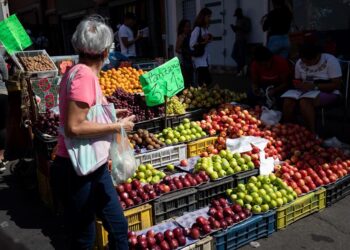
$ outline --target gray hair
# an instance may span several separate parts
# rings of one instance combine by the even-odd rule
[[[102,53],[105,49],[109,49],[113,42],[113,31],[109,26],[105,24],[102,17],[94,15],[87,18],[80,22],[76,29],[74,33],[71,41],[73,46],[77,53],[80,53],[94,55],[98,55]]]

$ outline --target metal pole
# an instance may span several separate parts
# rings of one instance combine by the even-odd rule
[[[0,21],[5,19],[9,17],[10,13],[9,14],[8,0],[0,0]]]

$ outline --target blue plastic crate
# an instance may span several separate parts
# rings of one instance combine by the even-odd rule
[[[276,211],[272,211],[262,215],[255,215],[250,219],[231,228],[229,230],[217,233],[214,236],[216,243],[216,250],[233,250],[248,244],[252,241],[268,236],[276,231]]]

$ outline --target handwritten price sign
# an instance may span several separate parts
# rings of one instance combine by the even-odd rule
[[[154,106],[159,105],[165,102],[164,96],[170,97],[174,96],[179,92],[184,89],[184,82],[179,61],[177,57],[174,57],[173,59],[141,76],[140,75],[140,80],[145,96],[147,106]]]

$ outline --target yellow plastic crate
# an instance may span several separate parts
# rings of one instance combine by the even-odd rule
[[[53,203],[53,198],[50,183],[49,177],[47,176],[38,169],[37,170],[37,177],[38,189],[41,201],[45,204],[45,206],[49,208],[52,212],[54,208]]]
[[[131,231],[138,231],[153,226],[152,210],[152,206],[150,204],[147,204],[137,207],[124,211],[124,214],[128,221],[128,229]],[[102,221],[98,220],[96,222],[96,244],[95,249],[101,250],[106,249],[106,248],[108,244],[108,232],[103,228]]]
[[[187,148],[187,156],[188,158],[196,156],[198,156],[203,152],[204,152],[209,145],[212,145],[216,143],[218,137],[208,137],[210,138],[206,138],[198,140],[194,142],[188,143]]]
[[[214,238],[210,236],[205,237],[207,238],[202,239],[199,241],[182,249],[183,250],[213,250],[215,249],[215,245]]]
[[[320,211],[326,207],[326,188],[320,188],[320,189],[301,197],[297,198],[296,200],[289,204],[277,209],[276,213],[277,223],[277,229],[284,229],[288,225],[304,217],[316,212]]]

